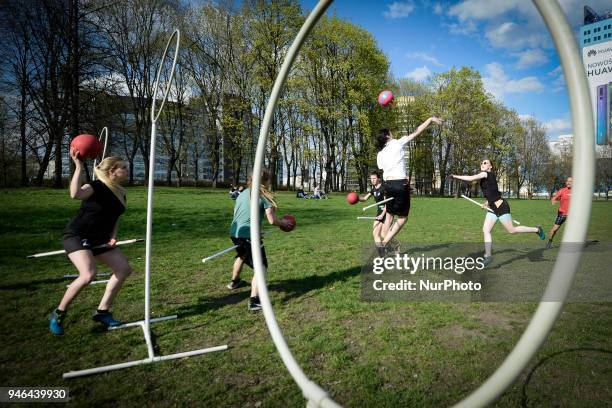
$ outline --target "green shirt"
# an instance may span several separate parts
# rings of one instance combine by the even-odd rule
[[[250,238],[250,200],[250,188],[247,188],[238,196],[235,203],[233,219],[230,230],[230,236],[236,238]],[[264,197],[260,195],[260,219],[263,220],[265,209],[271,208],[272,204]]]

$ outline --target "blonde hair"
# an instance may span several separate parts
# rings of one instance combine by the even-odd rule
[[[271,203],[274,208],[278,208],[274,195],[270,192],[267,184],[269,177],[269,173],[267,170],[263,170],[261,174],[260,191],[260,195],[264,197]],[[247,184],[249,188],[251,188],[253,175],[250,173],[247,180]]]
[[[109,175],[114,170],[124,164],[124,160],[117,156],[113,156],[103,159],[94,169],[95,177],[102,182],[111,190],[124,206],[126,206],[125,197],[125,190],[120,184],[112,180]]]

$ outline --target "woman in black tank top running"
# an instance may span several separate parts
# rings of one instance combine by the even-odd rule
[[[498,219],[510,234],[521,233],[537,233],[542,241],[546,238],[541,226],[534,227],[520,226],[514,226],[510,212],[510,207],[507,201],[501,195],[499,191],[496,178],[491,161],[485,158],[480,165],[480,173],[471,176],[459,175],[452,175],[453,178],[469,182],[478,180],[483,193],[487,201],[482,206],[488,210],[485,219],[482,230],[484,235],[485,251],[484,262],[485,266],[489,265],[492,260],[492,237],[491,232]]]
[[[116,326],[122,323],[115,320],[109,310],[113,300],[127,277],[131,274],[131,269],[125,256],[116,245],[118,219],[125,210],[126,202],[125,193],[119,183],[127,179],[128,171],[125,162],[117,157],[107,157],[94,169],[98,180],[84,184],[82,178],[83,165],[76,152],[71,150],[70,154],[75,164],[75,171],[70,184],[70,198],[82,200],[82,204],[77,214],[64,229],[63,242],[67,255],[79,272],[79,277],[72,282],[66,291],[58,307],[49,315],[49,328],[54,335],[63,335],[66,312],[69,305],[79,292],[95,278],[97,272],[95,260],[98,260],[109,266],[113,272],[97,310],[91,319],[106,326]]]

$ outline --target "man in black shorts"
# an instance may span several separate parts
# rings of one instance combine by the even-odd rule
[[[377,166],[382,170],[385,181],[385,193],[387,198],[394,198],[386,204],[387,214],[382,231],[384,238],[379,249],[379,254],[385,254],[387,245],[401,230],[407,219],[410,208],[410,187],[406,172],[405,145],[425,130],[431,123],[442,124],[442,119],[431,117],[424,122],[411,134],[395,139],[388,129],[381,129],[376,139],[377,151]],[[399,253],[399,246],[392,252]]]

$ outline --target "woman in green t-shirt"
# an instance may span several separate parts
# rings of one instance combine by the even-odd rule
[[[247,282],[240,279],[240,275],[243,265],[246,264],[253,269],[253,262],[251,250],[250,231],[250,195],[252,179],[252,174],[248,178],[248,187],[237,197],[234,209],[234,213],[230,231],[230,237],[236,248],[236,258],[233,267],[231,282],[226,286],[231,290],[237,289],[247,284]],[[264,171],[261,178],[259,208],[260,206],[260,219],[263,220],[264,212],[269,224],[281,227],[290,227],[290,222],[276,216],[275,209],[278,207],[276,203],[273,195],[265,184],[268,179],[268,173]],[[262,310],[258,294],[255,277],[253,276],[251,284],[251,292],[249,306],[249,310],[254,311]],[[263,262],[264,267],[267,269],[268,265],[263,241],[261,241]]]

